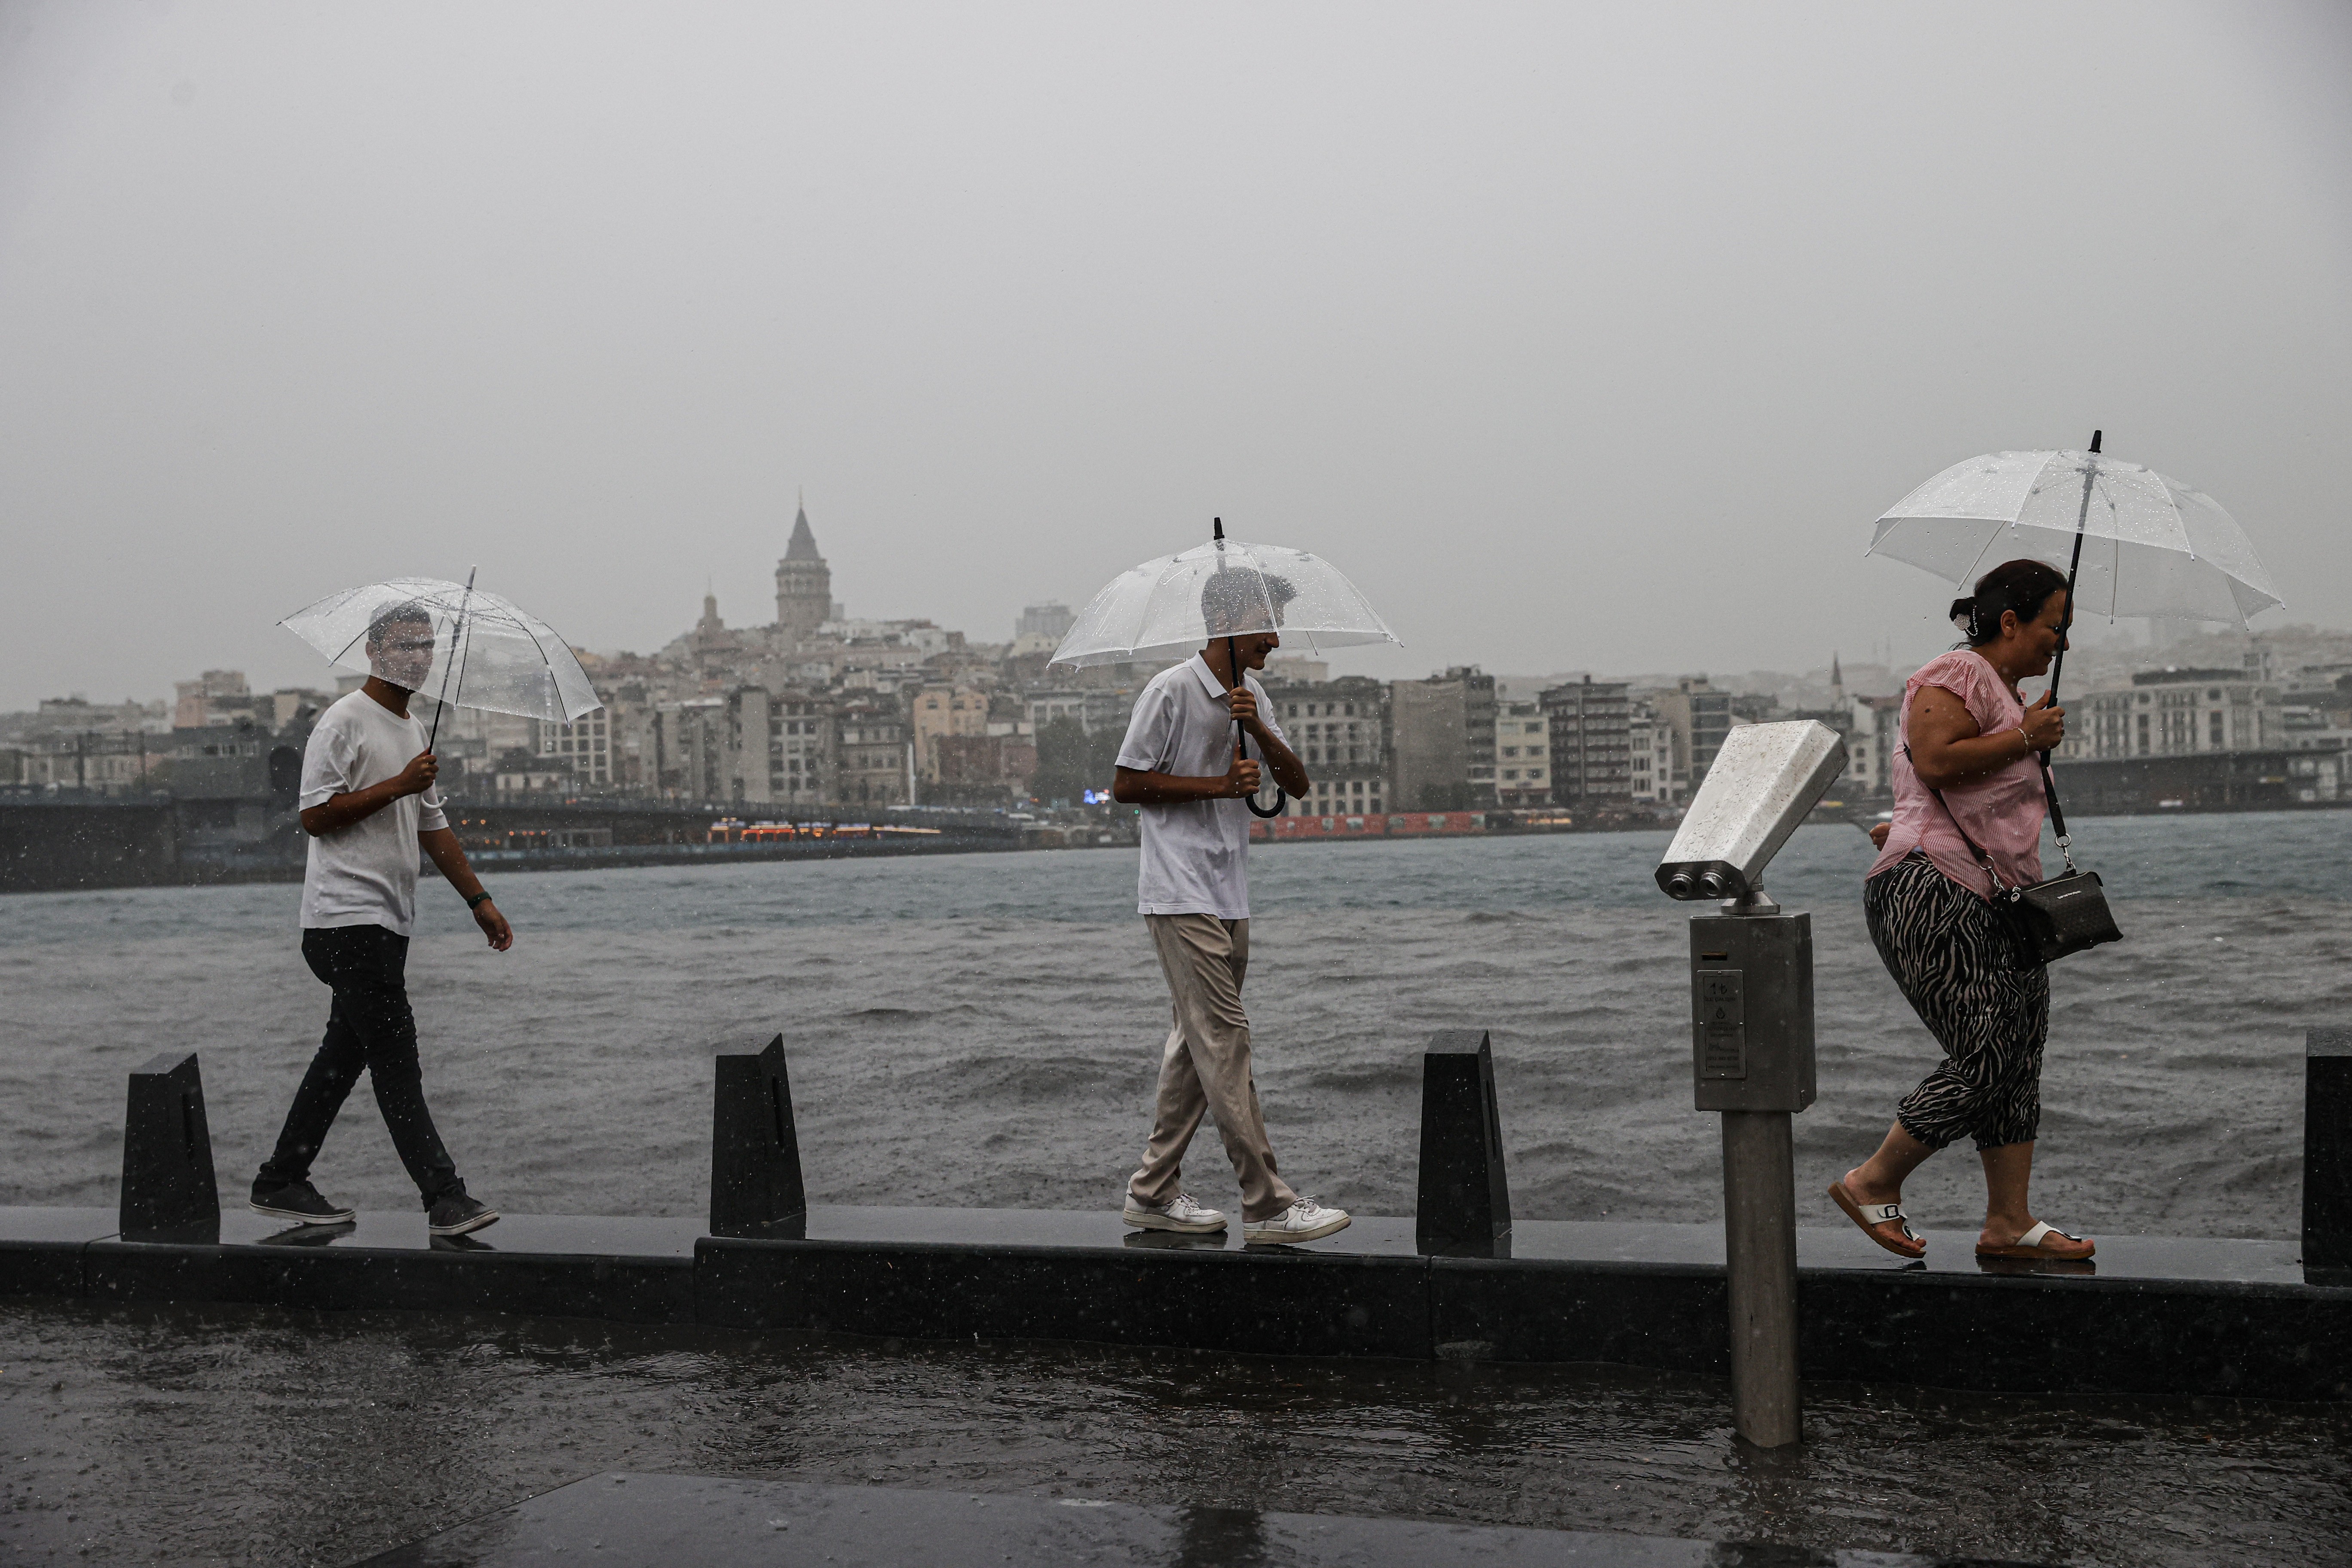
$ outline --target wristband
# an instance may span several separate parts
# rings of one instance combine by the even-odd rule
[[[491,900],[492,896],[487,889],[466,898],[465,901],[469,910]]]

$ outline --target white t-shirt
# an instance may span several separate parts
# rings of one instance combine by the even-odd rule
[[[419,868],[418,833],[447,826],[436,784],[421,795],[404,795],[359,822],[310,840],[300,915],[303,929],[376,924],[407,936],[412,927]],[[298,808],[306,810],[341,794],[361,790],[397,775],[426,745],[426,729],[417,719],[394,714],[362,689],[351,692],[329,707],[313,730],[305,752]]]
[[[1249,918],[1246,854],[1251,813],[1240,798],[1215,798],[1175,805],[1142,805],[1138,910],[1145,915],[1207,913],[1225,921]],[[1236,731],[1222,686],[1201,656],[1156,675],[1139,696],[1116,763],[1120,767],[1184,776],[1223,776],[1233,764]],[[1244,671],[1246,688],[1257,698],[1260,718],[1270,731],[1286,742],[1262,687]],[[1264,763],[1253,740],[1249,754]]]

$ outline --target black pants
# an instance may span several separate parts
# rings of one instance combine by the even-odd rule
[[[298,1089],[273,1155],[260,1169],[256,1188],[264,1191],[306,1179],[327,1133],[362,1070],[369,1071],[378,1104],[400,1157],[428,1208],[443,1195],[465,1189],[438,1135],[424,1098],[415,1022],[404,985],[408,938],[373,924],[304,930],[301,952],[313,974],[331,988],[333,997],[326,1034]]]

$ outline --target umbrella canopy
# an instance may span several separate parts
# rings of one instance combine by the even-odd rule
[[[1190,551],[1145,563],[1120,574],[1097,595],[1078,616],[1050,662],[1073,667],[1181,656],[1198,650],[1213,638],[1271,631],[1303,641],[1310,650],[1398,640],[1351,583],[1332,563],[1309,552],[1219,538]]]
[[[331,595],[278,623],[341,668],[383,676],[397,685],[460,706],[542,720],[570,721],[603,705],[568,644],[548,626],[496,594],[448,581],[414,577],[378,583]],[[396,609],[410,626],[421,616],[432,626],[430,663],[394,668],[369,651],[372,629]]]
[[[2074,608],[2108,615],[2245,623],[2247,617],[2283,603],[2237,522],[2212,498],[2145,467],[2092,451],[1994,452],[1957,464],[1926,481],[1878,520],[1869,552],[1919,565],[1963,590],[1982,572],[2005,560],[2032,557],[2067,571],[2079,531],[2084,539]]]

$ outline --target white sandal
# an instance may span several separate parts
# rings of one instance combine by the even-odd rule
[[[1828,1195],[1874,1242],[1895,1255],[1915,1259],[1925,1256],[1926,1239],[1912,1229],[1899,1203],[1862,1205],[1847,1192],[1841,1178],[1829,1185]],[[1874,1228],[1890,1223],[1898,1226],[1903,1239],[1912,1246],[1900,1245]]]
[[[1988,1247],[1980,1244],[1976,1247],[1976,1256],[1981,1258],[2009,1258],[2073,1260],[2087,1259],[2095,1255],[2095,1244],[2056,1229],[2045,1223],[2037,1223],[2010,1246]],[[2055,1236],[2064,1242],[2082,1244],[2086,1249],[2080,1253],[2053,1252],[2040,1246],[2045,1238]]]

